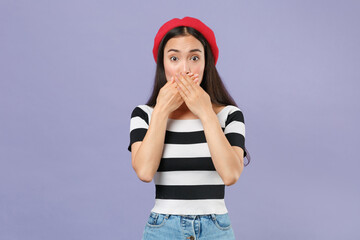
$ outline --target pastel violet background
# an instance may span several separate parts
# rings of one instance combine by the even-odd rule
[[[1,0],[0,6],[0,240],[77,239],[95,240],[140,239],[155,198],[155,184],[139,181],[131,165],[131,156],[128,150],[131,111],[139,104],[144,104],[150,95],[155,72],[155,64],[152,54],[153,40],[157,31],[162,24],[175,17],[193,16],[200,19],[214,30],[220,51],[217,68],[226,86],[244,113],[246,128],[246,144],[253,161],[246,167],[237,183],[226,188],[225,200],[237,239],[274,239],[279,240],[312,239],[360,239],[358,228],[360,220],[359,134],[360,106],[359,92],[360,68],[360,1],[339,1],[327,0],[299,1],[288,0],[258,1],[79,1],[20,1]]]

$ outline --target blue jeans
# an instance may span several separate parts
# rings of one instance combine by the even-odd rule
[[[156,213],[151,211],[144,230],[142,240],[189,240],[219,240],[223,239],[230,240],[234,240],[235,238],[228,213],[224,214],[193,215],[177,215]]]

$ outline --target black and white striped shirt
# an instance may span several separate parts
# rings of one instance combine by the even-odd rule
[[[202,123],[200,119],[168,119],[167,123],[163,153],[159,167],[153,179],[155,184],[156,193],[155,200],[155,204],[151,211],[159,213],[180,215],[181,214],[197,215],[208,214],[223,214],[228,212],[224,201],[225,191],[225,185],[213,164],[208,146],[206,140]],[[240,146],[244,151],[244,157],[246,156],[245,145],[245,127],[243,113],[238,107],[231,105],[226,105],[217,115],[220,124],[231,146]],[[131,151],[131,144],[137,141],[142,141],[145,136],[151,120],[151,115],[154,109],[147,105],[139,105],[132,111],[130,125],[130,142],[127,150]]]

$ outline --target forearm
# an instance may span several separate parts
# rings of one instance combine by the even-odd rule
[[[242,171],[243,167],[242,163],[233,149],[226,137],[222,129],[216,114],[212,111],[207,113],[201,120],[204,128],[204,132],[211,156],[214,166],[216,170],[226,185],[230,185],[237,181]]]
[[[148,182],[150,182],[155,174],[159,166],[163,152],[164,144],[168,115],[167,113],[156,107],[155,107],[152,114],[150,123],[146,134],[136,154],[134,162],[135,168],[138,176],[144,179]]]

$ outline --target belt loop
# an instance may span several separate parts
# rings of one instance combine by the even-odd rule
[[[215,220],[216,220],[215,214],[211,214],[212,219]]]

